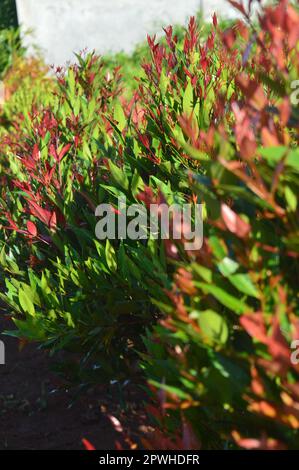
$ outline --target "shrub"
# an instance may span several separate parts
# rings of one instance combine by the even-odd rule
[[[199,164],[198,171],[190,169],[187,177],[181,176],[180,181],[188,181],[192,191],[205,205],[204,246],[198,253],[178,255],[174,261],[177,267],[172,288],[168,293],[169,301],[163,307],[158,296],[154,298],[165,314],[146,342],[148,353],[144,357],[144,368],[153,387],[158,388],[161,411],[154,412],[163,430],[150,445],[163,446],[163,440],[169,447],[169,436],[188,448],[232,448],[235,444],[247,448],[277,449],[282,448],[298,448],[298,380],[299,364],[291,361],[292,344],[298,337],[298,209],[297,205],[298,173],[298,107],[292,103],[292,83],[298,75],[298,14],[284,1],[278,7],[265,9],[258,29],[252,30],[243,23],[219,34],[226,48],[226,60],[233,64],[234,77],[226,91],[232,95],[224,97],[221,89],[222,79],[213,91],[217,95],[212,108],[204,101],[202,110],[196,107],[196,97],[205,90],[202,84],[198,93],[198,78],[192,74],[189,94],[193,103],[189,113],[179,119],[190,147],[188,153]],[[167,86],[167,104],[175,100],[176,86],[174,91]],[[175,121],[165,105],[168,126],[174,130]],[[167,64],[166,53],[161,52],[160,63]],[[203,120],[211,111],[213,116],[209,123]],[[154,88],[158,82],[156,75],[150,80]],[[211,70],[208,64],[205,73],[206,78]],[[210,60],[201,52],[202,61]],[[165,76],[171,76],[166,66]],[[164,126],[164,135],[170,135]]]
[[[264,9],[259,25],[251,25],[248,13],[234,1],[246,19],[223,31],[214,15],[212,28],[202,37],[193,17],[182,39],[169,26],[163,42],[148,37],[150,60],[138,74],[136,90],[132,94],[124,93],[118,67],[112,72],[93,54],[78,58],[78,64],[58,73],[47,95],[21,108],[1,144],[2,178],[0,215],[2,226],[1,283],[4,293],[0,295],[18,328],[13,334],[23,339],[37,341],[53,352],[65,347],[81,354],[80,370],[85,381],[123,379],[134,372],[138,353],[154,397],[158,397],[159,406],[149,408],[162,432],[156,432],[156,441],[145,444],[152,447],[227,448],[237,446],[267,448],[298,447],[298,366],[290,361],[290,344],[298,335],[297,279],[298,275],[298,110],[292,102],[293,84],[298,75],[298,13],[284,0],[278,6]],[[204,244],[199,252],[188,252],[175,240],[120,240],[100,241],[95,238],[95,208],[101,201],[116,206],[118,196],[124,196],[129,204],[142,200],[146,209],[151,202],[201,202],[204,206]]]
[[[94,230],[95,223],[94,210],[98,203],[105,200],[112,203],[123,193],[133,200],[139,183],[133,168],[128,167],[127,176],[121,172],[124,138],[121,132],[126,119],[117,97],[119,93],[119,73],[108,76],[97,56],[90,54],[84,58],[78,57],[79,65],[72,67],[65,73],[58,71],[58,88],[52,96],[49,107],[32,111],[29,116],[23,116],[23,125],[19,126],[4,139],[3,152],[6,157],[6,175],[2,177],[6,185],[2,187],[1,218],[5,232],[2,257],[7,293],[1,296],[14,313],[19,336],[24,339],[39,341],[53,351],[63,347],[80,351],[83,365],[89,360],[100,361],[102,381],[118,376],[126,377],[129,357],[133,356],[133,347],[142,348],[141,335],[153,320],[154,313],[143,287],[143,281],[138,265],[145,249],[141,244],[129,247],[136,262],[127,255],[124,243],[100,243],[95,239]],[[156,274],[153,268],[158,262],[152,253],[146,268],[153,279],[161,277],[163,270]]]
[[[20,39],[19,30],[11,28],[9,29],[0,29],[0,44],[1,48],[0,59],[0,79],[2,79],[6,72],[11,66],[16,58],[24,56],[25,48],[22,47]]]
[[[0,10],[0,30],[6,29],[9,28],[16,28],[18,23],[17,19],[17,15],[16,4],[15,0],[3,0],[1,1]]]

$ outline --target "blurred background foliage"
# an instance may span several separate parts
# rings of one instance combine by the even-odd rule
[[[12,65],[13,59],[16,53],[23,51],[21,44],[19,32],[18,28],[18,24],[16,6],[16,2],[13,0],[0,0],[0,79],[2,79],[4,75],[8,68]]]
[[[17,12],[16,8],[16,4],[15,0],[0,0],[0,29],[15,28],[18,26]]]

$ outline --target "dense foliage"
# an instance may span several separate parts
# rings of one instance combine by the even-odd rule
[[[209,34],[203,36],[193,17],[182,39],[167,27],[163,43],[148,37],[149,61],[141,63],[134,89],[130,76],[130,94],[125,91],[126,81],[118,67],[102,62],[94,53],[77,57],[78,63],[65,70],[57,70],[57,79],[50,79],[40,63],[36,61],[29,100],[22,100],[22,87],[12,88],[10,98],[2,111],[5,118],[1,144],[1,298],[18,329],[12,333],[24,341],[36,341],[53,352],[65,348],[80,353],[81,361],[75,373],[77,379],[85,382],[119,380],[142,373],[148,380],[151,396],[150,412],[159,430],[152,441],[143,443],[148,447],[165,448],[298,448],[299,410],[299,364],[291,360],[292,342],[299,337],[298,286],[299,226],[297,202],[299,162],[298,138],[299,116],[295,84],[299,70],[299,19],[297,11],[284,0],[278,6],[264,8],[257,26],[251,24],[248,12],[235,2],[245,19],[226,29],[220,28],[215,17]],[[204,203],[204,244],[198,252],[186,252],[180,242],[172,240],[97,240],[95,236],[95,207],[103,202],[116,206],[119,195],[125,197],[128,205],[141,201],[146,209],[154,202]]]
[[[9,28],[16,28],[18,23],[17,18],[16,1],[14,0],[1,0],[0,5],[0,30],[6,29]]]

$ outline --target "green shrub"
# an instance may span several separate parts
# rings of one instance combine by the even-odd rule
[[[118,73],[108,77],[99,59],[92,54],[84,58],[78,57],[79,65],[58,76],[58,88],[50,98],[50,107],[23,116],[23,125],[5,136],[3,146],[3,157],[7,156],[5,181],[6,187],[2,186],[1,217],[5,231],[2,250],[3,278],[8,292],[1,297],[15,313],[15,321],[19,337],[42,342],[53,351],[63,347],[81,352],[83,365],[88,359],[100,361],[103,381],[116,376],[125,377],[130,366],[128,358],[135,355],[133,348],[142,348],[142,335],[154,319],[154,310],[148,300],[139,264],[145,250],[141,244],[99,242],[95,237],[95,207],[102,201],[114,203],[121,194],[126,195],[133,203],[138,185],[134,165],[128,166],[126,176],[117,165],[124,165],[121,155],[126,141],[121,132],[126,119],[118,99],[120,78]],[[153,266],[160,266],[151,250],[146,268],[154,282],[163,275],[163,268],[156,274]]]
[[[0,7],[0,30],[1,30],[9,28],[17,28],[18,25],[17,16],[16,4],[15,0],[1,0]]]
[[[24,55],[25,50],[22,46],[18,29],[9,28],[11,29],[0,29],[0,79],[3,79],[7,71],[12,65],[15,59]]]

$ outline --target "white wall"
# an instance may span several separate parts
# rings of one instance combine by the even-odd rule
[[[71,0],[17,0],[17,6],[19,21],[25,29],[34,29],[33,37],[24,40],[28,42],[35,42],[42,50],[48,63],[61,64],[72,59],[72,51],[77,52],[85,48],[94,49],[101,53],[120,50],[131,51],[137,43],[145,39],[147,32],[151,34],[161,30],[162,25],[182,23],[191,15],[197,12],[202,3],[206,17],[211,17],[212,12],[216,10],[224,16],[230,16],[235,13],[225,0]]]

